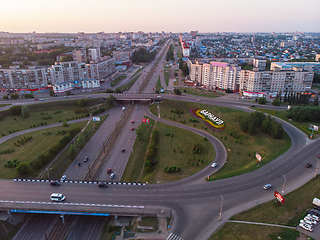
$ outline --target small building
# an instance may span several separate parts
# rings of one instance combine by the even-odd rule
[[[95,88],[100,87],[100,82],[99,80],[89,79],[83,79],[85,80],[80,80],[81,86],[83,89],[90,88]]]
[[[54,93],[63,93],[69,91],[73,89],[73,82],[69,81],[71,82],[69,82],[53,83],[53,89]]]

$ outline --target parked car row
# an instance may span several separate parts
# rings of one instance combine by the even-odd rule
[[[316,207],[312,209],[308,211],[307,210],[307,215],[302,219],[300,221],[299,226],[304,229],[311,232],[313,231],[313,227],[318,224],[318,223],[320,219],[320,209],[317,207]]]

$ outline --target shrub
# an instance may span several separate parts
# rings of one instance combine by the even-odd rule
[[[67,127],[68,125],[67,121],[64,121],[63,123],[63,127]]]
[[[21,105],[15,105],[13,106],[9,108],[11,109],[9,109],[11,114],[14,115],[21,115]]]
[[[17,173],[20,175],[25,175],[29,174],[31,169],[30,168],[30,164],[27,162],[23,162],[19,164],[16,168]]]

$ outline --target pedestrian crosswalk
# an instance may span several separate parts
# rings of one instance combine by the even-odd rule
[[[182,238],[177,235],[173,233],[170,233],[170,234],[167,238],[166,240],[184,240]]]

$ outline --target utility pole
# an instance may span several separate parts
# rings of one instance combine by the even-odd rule
[[[286,178],[284,174],[282,174],[285,179],[285,180],[283,185],[282,194],[284,194],[284,190],[286,182]]]
[[[223,201],[223,197],[221,193],[220,193],[222,201],[221,202],[221,206],[220,210],[219,221],[221,221],[222,213]]]
[[[90,166],[88,166],[89,179],[90,178],[91,180],[91,175]]]

